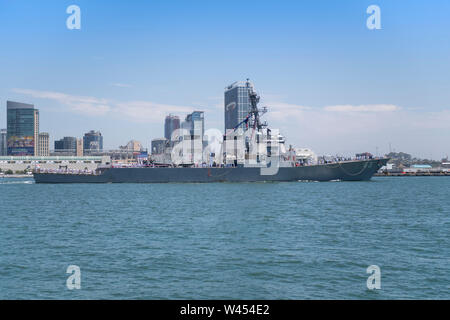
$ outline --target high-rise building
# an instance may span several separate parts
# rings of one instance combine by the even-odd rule
[[[83,138],[79,139],[76,139],[76,156],[78,157],[83,156]]]
[[[236,128],[237,125],[245,119],[251,110],[251,102],[249,96],[249,89],[254,87],[251,82],[248,81],[244,82],[236,82],[232,84],[226,88],[224,93],[225,103],[224,107],[225,125],[225,132]],[[244,129],[245,125],[246,124],[242,124],[238,127]]]
[[[39,113],[37,109],[34,109],[34,105],[10,101],[7,101],[7,154],[14,156],[35,156],[35,149],[37,142],[37,138],[39,131]]]
[[[76,151],[77,143],[77,139],[74,137],[65,137],[59,140],[55,140],[54,145],[55,152],[60,152],[67,153],[75,155]]]
[[[164,137],[169,141],[171,141],[172,133],[176,130],[180,128],[180,120],[178,116],[171,115],[167,115],[165,119],[165,123],[164,132],[165,132]]]
[[[35,109],[34,110],[34,140],[35,144],[34,149],[34,155],[37,156],[39,152],[39,110]]]
[[[188,130],[191,136],[195,136],[195,138],[203,139],[204,131],[204,112],[202,111],[195,111],[186,116],[185,120],[182,124],[182,129]]]
[[[64,150],[64,143],[63,139],[59,139],[61,140],[55,140],[54,143],[54,150],[56,151],[60,151]]]
[[[6,156],[7,154],[7,130],[5,129],[1,129],[0,132],[0,156]]]
[[[44,132],[38,134],[38,151],[36,155],[39,156],[45,157],[50,156],[49,147],[49,134]]]
[[[182,138],[184,141],[184,145],[188,146],[187,150],[183,150],[183,162],[188,163],[199,163],[203,161],[203,149],[204,145],[203,141],[204,131],[204,111],[195,111],[185,117],[185,121],[181,124],[182,134]]]
[[[87,154],[94,152],[101,152],[103,149],[103,137],[99,131],[96,131],[92,130],[90,131],[84,135],[83,141],[83,145],[84,153]]]

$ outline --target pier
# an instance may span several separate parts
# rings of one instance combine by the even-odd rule
[[[450,176],[450,171],[430,171],[424,172],[420,171],[414,172],[413,171],[409,172],[390,172],[384,171],[382,172],[377,172],[374,176],[380,177],[380,176],[384,177],[384,176],[405,177],[430,176]]]

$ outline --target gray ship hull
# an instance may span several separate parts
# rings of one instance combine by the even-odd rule
[[[52,173],[35,173],[34,178],[36,183],[168,183],[172,182],[179,183],[233,182],[296,181],[302,180],[313,181],[329,181],[333,180],[350,181],[357,181],[370,180],[373,175],[383,166],[387,164],[388,158],[377,159],[354,161],[317,165],[294,167],[280,167],[275,175],[261,175],[261,168],[251,167],[218,168],[214,167],[208,168],[158,168],[146,167],[124,168],[112,168],[104,169],[101,174],[92,175],[86,174]]]

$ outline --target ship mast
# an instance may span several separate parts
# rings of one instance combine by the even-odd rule
[[[262,109],[258,109],[258,104],[260,100],[260,96],[255,92],[253,88],[250,84],[249,80],[248,78],[246,84],[248,88],[248,92],[251,105],[251,108],[249,114],[253,116],[253,122],[254,128],[258,131],[263,128],[267,127],[267,123],[261,123],[260,118],[260,113],[262,114],[261,115],[267,112],[267,108],[265,107]]]

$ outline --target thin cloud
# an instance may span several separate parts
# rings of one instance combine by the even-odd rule
[[[324,107],[324,110],[328,111],[337,112],[389,112],[396,111],[400,109],[398,106],[389,104],[375,104],[371,105],[340,105],[328,106]]]
[[[160,123],[165,116],[170,113],[187,113],[192,112],[193,108],[186,106],[181,106],[162,104],[146,101],[131,101],[129,102],[120,102],[115,104],[112,112],[120,116],[125,116],[129,119],[135,122],[151,122]]]
[[[268,105],[270,118],[276,119],[281,121],[296,118],[303,118],[305,111],[311,110],[311,107],[286,103],[282,102],[269,102],[265,105]]]
[[[113,83],[112,86],[122,88],[131,88],[132,86],[133,85],[122,83]]]
[[[112,115],[120,117],[125,117],[134,122],[154,122],[158,123],[169,113],[187,113],[191,112],[193,108],[188,106],[180,106],[163,104],[146,101],[137,101],[121,102],[100,98],[85,96],[81,96],[71,95],[59,92],[33,90],[16,88],[14,92],[30,96],[34,98],[52,100],[56,102],[67,111],[82,114],[88,116],[97,116]]]
[[[327,123],[333,123],[339,114],[346,117],[354,117],[359,114],[364,117],[370,116],[372,114],[384,114],[388,112],[397,112],[402,110],[399,106],[388,104],[378,104],[356,105],[337,105],[321,107],[313,107],[286,103],[282,102],[273,101],[267,103],[270,110],[269,117],[276,120],[286,120],[286,121],[294,119],[300,120],[305,119],[320,118],[327,121]]]
[[[33,90],[29,89],[23,89],[17,88],[12,90],[14,92],[31,96],[31,97],[56,101],[62,106],[66,107],[71,111],[88,115],[96,116],[103,115],[111,111],[112,107],[106,99],[101,99],[93,97],[83,96],[76,96],[58,92],[46,91]]]

